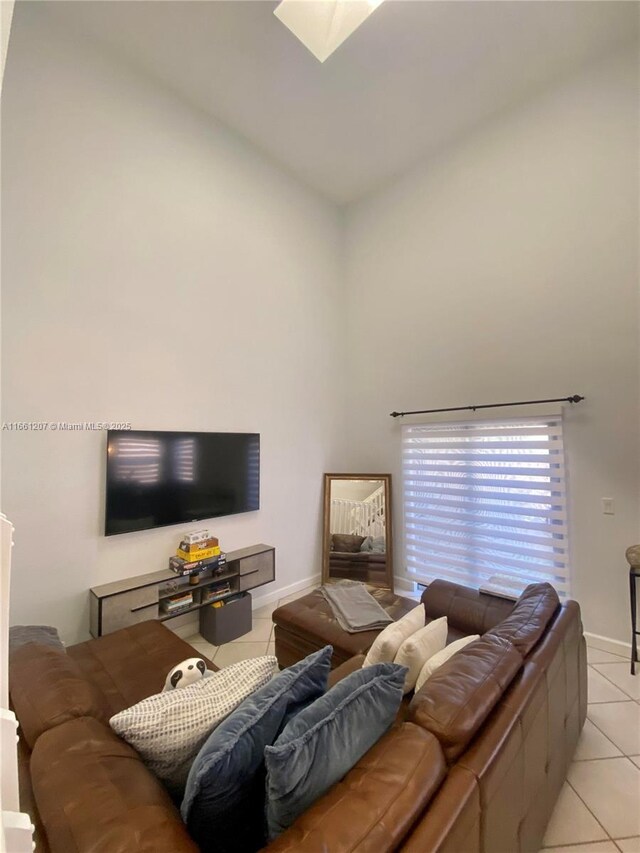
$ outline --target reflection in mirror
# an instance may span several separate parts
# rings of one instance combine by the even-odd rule
[[[391,542],[390,475],[325,474],[323,580],[349,579],[392,589],[393,581]]]

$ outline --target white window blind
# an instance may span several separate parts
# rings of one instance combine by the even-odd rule
[[[419,583],[441,578],[476,587],[495,574],[514,575],[527,583],[549,581],[563,598],[569,591],[569,573],[565,473],[561,416],[550,417],[404,426],[402,434],[405,563],[409,577]]]

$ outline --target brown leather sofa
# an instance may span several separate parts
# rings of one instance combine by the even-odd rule
[[[560,606],[554,591],[546,584],[530,586],[516,605],[438,580],[422,595],[427,621],[446,614],[454,632],[483,634],[440,668],[417,694],[403,705],[396,724],[337,785],[315,803],[289,830],[267,848],[274,853],[381,853],[398,850],[425,853],[537,853],[584,722],[586,711],[586,653],[578,604],[570,601]],[[58,853],[175,853],[197,850],[168,795],[132,749],[112,733],[105,721],[109,715],[160,689],[168,669],[193,650],[155,621],[69,648],[67,656],[33,645],[23,647],[11,658],[10,677],[13,702],[21,724],[23,804],[41,827],[37,850]],[[362,664],[360,655],[333,670],[332,683]]]
[[[341,578],[371,583],[386,583],[386,572],[387,556],[385,552],[373,551],[360,551],[360,547],[367,537],[347,534],[331,534],[329,560],[329,574],[332,579],[337,579]]]

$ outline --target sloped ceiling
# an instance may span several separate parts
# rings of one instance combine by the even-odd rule
[[[170,0],[163,2],[100,1],[47,3],[48,12],[60,17],[66,28],[95,38],[197,106],[227,124],[313,188],[337,203],[349,203],[410,167],[470,128],[584,65],[637,39],[638,5],[630,2],[528,2],[387,0],[324,64],[320,64],[272,13],[277,4],[263,0]]]

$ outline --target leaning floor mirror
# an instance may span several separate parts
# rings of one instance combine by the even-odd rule
[[[324,474],[323,583],[344,579],[360,581],[373,586],[393,589],[392,538],[391,519],[391,474]]]

